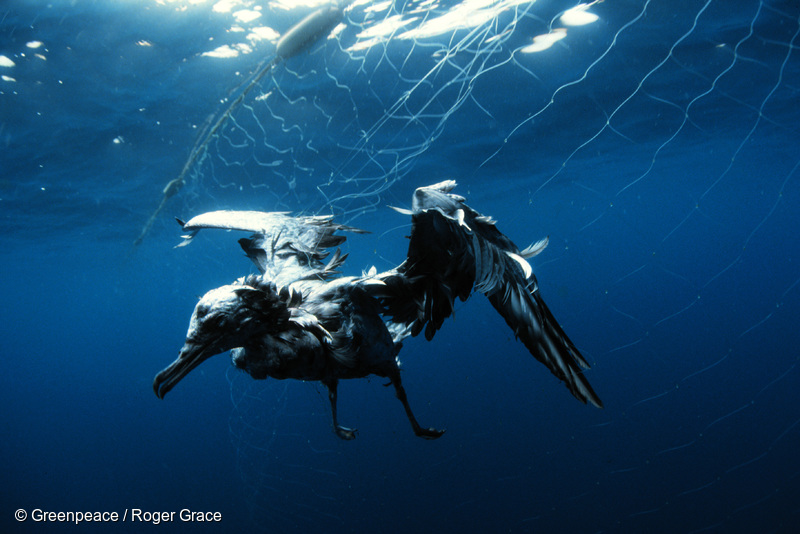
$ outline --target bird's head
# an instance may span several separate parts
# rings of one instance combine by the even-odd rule
[[[156,394],[160,399],[191,371],[208,358],[237,347],[246,346],[250,339],[275,326],[288,320],[289,314],[285,306],[280,306],[273,286],[272,291],[268,291],[269,287],[255,287],[245,284],[231,284],[210,291],[203,296],[197,304],[192,315],[185,342],[176,360],[156,376],[153,385]]]

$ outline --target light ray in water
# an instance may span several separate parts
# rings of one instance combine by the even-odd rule
[[[213,115],[207,120],[179,175],[167,183],[163,190],[160,203],[143,227],[141,232],[134,242],[134,247],[140,244],[169,199],[179,192],[186,183],[186,176],[196,164],[204,158],[209,144],[213,138],[229,119],[234,110],[238,107],[248,94],[272,68],[282,61],[287,60],[306,51],[315,43],[329,34],[341,21],[344,9],[335,1],[312,12],[292,27],[278,40],[274,57],[270,60],[265,60],[258,66],[253,75],[240,85],[244,87],[236,98],[213,123]]]

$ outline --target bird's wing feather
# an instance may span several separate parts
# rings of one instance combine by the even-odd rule
[[[543,364],[557,377],[562,380],[573,395],[584,403],[589,402],[598,407],[602,407],[602,402],[584,376],[582,370],[588,368],[589,365],[555,319],[540,294],[536,282],[533,277],[526,283],[520,276],[506,275],[502,289],[487,296],[490,302],[534,357]]]
[[[590,366],[561,328],[540,296],[536,279],[526,259],[539,253],[548,244],[545,239],[521,251],[511,240],[497,229],[494,220],[477,212],[465,204],[465,198],[450,193],[456,182],[448,181],[419,189],[415,192],[412,213],[412,228],[407,258],[398,268],[372,277],[380,281],[369,286],[374,295],[382,302],[385,315],[394,323],[403,326],[397,330],[416,335],[423,331],[429,341],[453,311],[455,299],[466,300],[473,291],[483,292],[532,355],[567,385],[568,389],[581,401],[603,406],[580,370]]]
[[[192,218],[187,222],[177,220],[187,234],[183,236],[184,240],[177,247],[187,246],[200,230],[210,228],[256,232],[262,232],[278,224],[287,216],[289,212],[270,212],[248,211],[219,210],[204,213]]]
[[[281,285],[312,277],[326,279],[338,273],[336,269],[344,262],[346,256],[337,251],[327,265],[322,262],[329,254],[327,249],[339,246],[347,239],[336,231],[347,231],[364,234],[363,230],[335,223],[331,216],[303,216],[291,217],[285,212],[236,211],[223,210],[208,212],[197,216],[185,223],[179,220],[186,234],[180,246],[186,246],[200,230],[210,228],[253,232],[252,237],[239,239],[241,247],[263,275]]]

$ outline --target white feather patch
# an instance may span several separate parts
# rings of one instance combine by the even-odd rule
[[[392,206],[389,206],[390,208],[399,213],[405,215],[410,216],[414,214],[413,211],[403,208],[396,207]]]
[[[455,213],[458,224],[466,229],[471,232],[472,231],[470,227],[465,223],[465,213],[463,209],[458,209]]]
[[[520,252],[522,257],[528,259],[533,257],[539,254],[545,249],[549,242],[549,237],[546,237],[529,246]]]
[[[506,251],[506,254],[513,259],[518,262],[524,273],[526,279],[530,278],[533,273],[532,268],[528,262],[524,258],[517,254],[510,252]]]

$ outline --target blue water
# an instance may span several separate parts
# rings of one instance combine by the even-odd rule
[[[587,8],[598,19],[568,27],[560,16],[576,2],[500,2],[492,12],[472,2],[355,4],[331,37],[274,68],[238,106],[137,247],[132,244],[161,201],[164,186],[179,175],[208,116],[224,113],[242,82],[275,50],[275,38],[247,38],[259,26],[283,33],[311,8],[284,9],[275,4],[197,2],[57,1],[47,3],[6,0],[0,7],[0,296],[2,467],[0,528],[4,533],[74,530],[74,524],[14,520],[15,510],[118,512],[126,521],[93,526],[107,531],[214,528],[180,521],[179,510],[220,512],[225,531],[302,532],[795,532],[800,524],[800,333],[800,5],[795,1],[604,1]],[[548,234],[550,245],[534,264],[542,296],[592,366],[586,375],[606,405],[603,411],[582,405],[525,350],[481,295],[463,304],[432,342],[410,339],[400,354],[408,397],[422,425],[448,429],[435,443],[414,437],[399,403],[378,378],[341,383],[340,422],[360,429],[356,441],[342,442],[331,432],[326,391],[316,383],[252,381],[220,355],[202,364],[161,401],[152,393],[152,377],[176,357],[198,295],[253,271],[231,233],[209,232],[184,249],[174,220],[221,208],[329,213],[373,233],[349,237],[347,273],[402,262],[409,220],[387,206],[409,207],[412,189],[450,177],[459,181],[458,191],[522,247]],[[172,522],[145,525],[130,521],[132,510],[175,512]],[[566,33],[546,51],[526,52],[535,35],[558,35]],[[449,13],[461,23],[423,34],[425,23]]]

